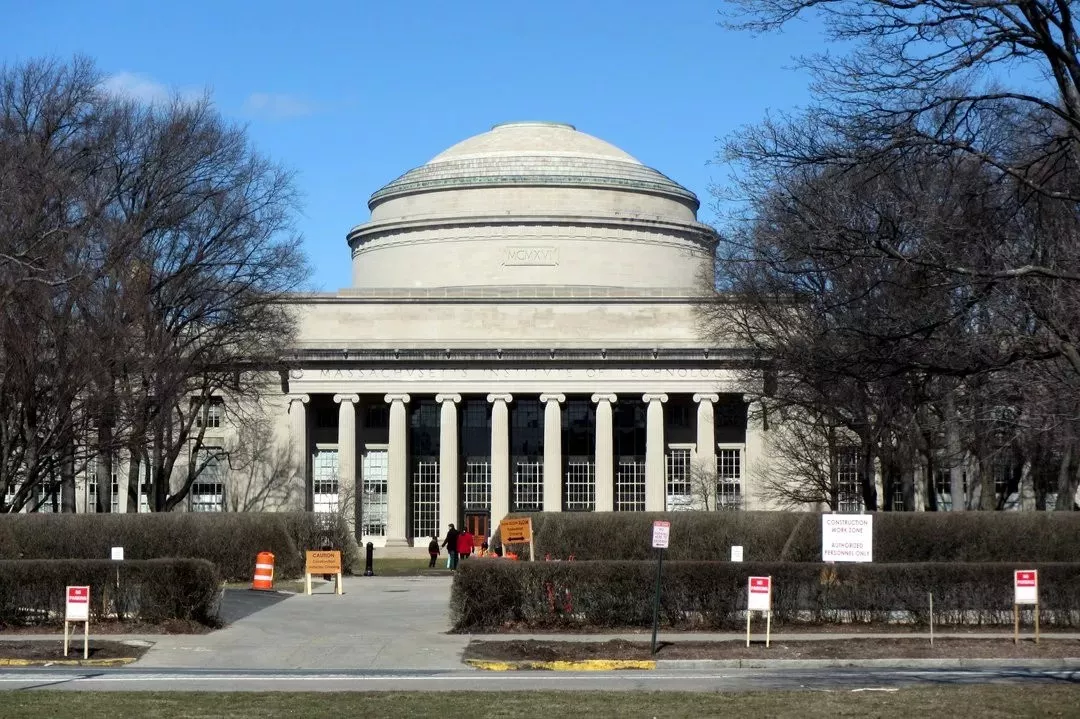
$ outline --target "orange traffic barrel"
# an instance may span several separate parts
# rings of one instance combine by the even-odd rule
[[[252,590],[273,590],[274,555],[271,552],[261,552],[257,555]]]

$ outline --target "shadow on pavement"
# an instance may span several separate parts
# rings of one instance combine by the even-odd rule
[[[293,595],[271,591],[264,592],[245,589],[228,589],[224,590],[221,607],[221,618],[223,623],[227,625],[252,615],[259,611],[283,601]]]

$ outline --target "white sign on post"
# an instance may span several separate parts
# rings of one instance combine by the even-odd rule
[[[1038,605],[1038,587],[1037,570],[1016,570],[1014,573],[1014,588],[1015,596],[1014,603],[1018,605],[1031,604]]]
[[[88,658],[88,639],[90,590],[90,586],[66,586],[64,633],[64,657],[68,656],[69,644],[69,623],[84,622],[84,644],[83,659]]]
[[[873,530],[873,515],[822,514],[822,562],[872,562]]]
[[[121,545],[120,547],[111,547],[111,559],[115,561],[124,561],[124,549]]]
[[[750,576],[748,583],[748,596],[746,616],[747,620],[746,637],[746,647],[750,646],[751,615],[755,611],[765,612],[766,618],[766,648],[770,646],[771,632],[771,576]]]
[[[735,545],[731,547],[730,554],[730,562],[743,562],[743,547],[740,545]]]
[[[670,521],[657,520],[652,524],[652,548],[661,549],[665,549],[669,547],[670,529]]]

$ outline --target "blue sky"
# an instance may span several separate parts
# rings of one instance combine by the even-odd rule
[[[758,37],[726,30],[718,25],[721,0],[547,0],[528,4],[511,0],[296,2],[189,1],[175,4],[130,1],[0,0],[0,58],[5,64],[43,55],[67,57],[78,52],[93,57],[113,84],[149,98],[168,91],[199,92],[208,88],[223,115],[246,125],[257,148],[296,171],[305,211],[298,223],[314,267],[313,288],[330,292],[350,284],[346,231],[369,218],[365,201],[382,185],[458,141],[509,120],[564,121],[616,145],[696,192],[703,202],[702,220],[711,221],[709,185],[726,181],[726,168],[713,164],[719,139],[770,111],[791,109],[808,101],[808,76],[791,69],[793,56],[821,49],[821,34],[811,25],[796,26],[783,34]]]

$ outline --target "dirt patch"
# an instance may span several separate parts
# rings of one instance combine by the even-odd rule
[[[37,662],[64,660],[63,641],[41,640],[0,640],[0,660],[21,660]],[[94,660],[103,660],[141,657],[149,647],[143,646],[133,646],[114,641],[93,639],[88,644],[88,658]],[[83,644],[81,636],[71,640],[67,660],[83,659]]]
[[[142,635],[165,634],[205,634],[214,631],[215,627],[211,627],[192,620],[168,620],[160,623],[151,623],[132,621],[103,621],[91,623],[90,632],[95,635],[135,634]],[[18,626],[0,624],[0,635],[5,636],[56,634],[62,636],[63,628],[62,624]],[[82,624],[78,624],[79,632]]]
[[[762,641],[754,641],[749,648],[741,641],[704,642],[698,641],[658,642],[657,654],[651,654],[649,641],[612,640],[604,642],[545,641],[541,640],[477,641],[468,644],[464,659],[551,661],[575,661],[593,659],[672,659],[695,660],[744,659],[912,659],[916,658],[1011,659],[1080,657],[1080,639],[1042,639],[1038,645],[1030,638],[1014,645],[1011,639],[996,638],[970,639],[936,639],[932,647],[926,639],[899,638],[790,641],[774,638],[767,649]]]

